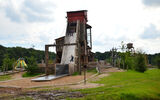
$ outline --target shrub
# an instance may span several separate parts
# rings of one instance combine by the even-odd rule
[[[127,57],[126,61],[125,62],[126,67],[127,65],[127,69],[134,69],[135,65],[135,57]]]
[[[3,64],[1,68],[2,71],[6,71],[11,70],[13,69],[13,65],[15,61],[15,59],[10,59],[7,54],[6,56],[3,60]]]
[[[33,64],[31,65],[29,64],[26,68],[27,72],[31,74],[33,74],[37,73],[38,68],[37,64]]]
[[[158,57],[156,61],[156,63],[159,69],[160,69],[160,57]]]
[[[147,70],[146,63],[146,59],[144,54],[138,53],[136,57],[136,61],[135,68],[136,71],[143,72]]]
[[[74,76],[79,75],[79,72],[75,72],[71,75]]]
[[[37,62],[36,64],[36,60],[33,56],[29,58],[27,58],[27,61],[28,63],[26,69],[29,74],[33,74],[37,73],[38,67]]]
[[[26,72],[21,76],[24,77],[33,77],[39,75],[41,75],[41,73],[31,73],[33,74]]]
[[[127,53],[121,53],[119,54],[121,58],[120,67],[124,69],[134,69],[135,63],[135,56],[131,56],[131,53],[129,52],[125,52]]]

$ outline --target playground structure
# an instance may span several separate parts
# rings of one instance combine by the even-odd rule
[[[54,44],[49,44],[45,45],[45,53],[46,75],[49,75],[49,70],[48,65],[49,67],[48,61],[49,57],[48,53],[49,47],[56,47],[56,65],[54,66],[55,68],[55,75],[66,74],[71,74],[78,71],[81,75],[82,67],[83,66],[87,66],[89,61],[93,60],[93,53],[91,52],[92,46],[92,40],[91,29],[92,27],[88,24],[87,23],[87,10],[81,10],[79,11],[73,11],[67,12],[67,25],[66,32],[65,36],[64,36],[54,40],[57,42]]]
[[[27,65],[24,60],[24,58],[19,58],[16,62],[13,69],[16,70],[18,68],[25,69],[23,68],[27,67]]]
[[[27,69],[27,64],[25,62],[24,58],[20,58],[12,64],[12,70],[8,70],[8,65],[6,68],[5,66],[3,70],[2,68],[2,73],[0,70],[0,76],[3,75],[12,74],[20,72],[25,70],[26,67]]]
[[[53,44],[49,44],[45,45],[45,70],[46,76],[35,79],[32,79],[32,81],[37,81],[50,80],[54,79],[58,77],[62,77],[64,76],[73,74],[75,72],[79,72],[79,74],[81,74],[82,68],[86,68],[88,66],[88,62],[94,60],[93,53],[91,52],[92,46],[92,40],[91,29],[92,27],[88,24],[87,23],[87,10],[81,10],[79,11],[71,11],[67,12],[67,25],[66,32],[65,36],[55,39],[56,42]],[[48,54],[49,48],[50,47],[56,47],[56,64],[52,65],[48,63],[49,57],[49,52]],[[52,71],[52,74],[54,70],[54,75],[50,75]]]

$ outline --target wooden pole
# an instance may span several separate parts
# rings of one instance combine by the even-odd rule
[[[84,65],[84,85],[86,85],[86,67],[88,66]]]
[[[77,21],[76,32],[78,37],[77,38],[77,48],[78,50],[77,49],[78,53],[78,69],[80,76],[81,74],[81,51],[80,38],[80,21],[79,20]]]
[[[92,50],[92,38],[91,27],[90,29],[90,44]]]
[[[49,59],[48,55],[48,51],[49,49],[47,45],[45,45],[45,62],[46,66],[45,70],[45,74],[48,75],[48,59]]]

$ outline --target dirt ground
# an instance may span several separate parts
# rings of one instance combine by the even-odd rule
[[[84,76],[83,75],[71,76],[67,76],[53,80],[49,81],[41,82],[34,82],[30,80],[36,77],[28,78],[23,78],[20,76],[24,73],[16,73],[18,74],[14,74],[12,77],[14,78],[11,80],[0,82],[0,86],[11,87],[27,88],[37,87],[42,86],[51,86],[60,85],[71,84],[76,83],[83,80],[84,78]],[[94,74],[90,73],[87,73],[87,78],[88,78],[92,75]]]
[[[102,73],[117,72],[123,72],[124,70],[114,67],[110,67],[112,68],[102,68]]]
[[[82,97],[86,94],[83,94],[79,92],[75,91],[61,90],[57,90],[41,91],[25,91],[20,89],[14,88],[0,88],[0,100],[30,100],[34,99],[32,100],[65,100],[65,98],[77,98]],[[32,99],[28,99],[31,98],[32,98]]]
[[[0,86],[9,87],[27,88],[37,87],[46,86],[61,86],[72,84],[75,84],[79,82],[83,81],[84,77],[83,75],[71,76],[67,76],[53,80],[49,81],[41,82],[34,82],[30,80],[36,77],[28,78],[23,78],[22,75],[24,72],[20,72],[20,73],[13,74],[12,76],[12,80],[11,80],[0,82]],[[95,81],[101,78],[109,75],[109,72],[120,72],[124,70],[120,70],[117,68],[113,68],[113,67],[111,68],[104,68],[102,74],[95,76],[97,77],[91,77],[94,76],[93,73],[87,73],[87,79],[88,77],[90,81]],[[88,84],[84,86],[83,83],[81,84],[71,86],[71,85],[69,86],[72,88],[85,88],[90,87],[88,88],[100,86],[98,84],[92,83],[86,83]]]
[[[83,75],[72,76],[68,76],[60,78],[55,80],[44,82],[30,82],[32,81],[30,80],[34,78],[23,78],[21,75],[23,74],[23,72],[14,74],[12,77],[12,80],[7,81],[3,82],[0,82],[0,100],[11,100],[19,98],[24,99],[22,98],[30,97],[36,100],[65,100],[63,99],[69,97],[76,98],[85,96],[79,92],[74,92],[69,90],[76,89],[94,88],[96,87],[103,86],[103,84],[90,83],[93,81],[100,80],[98,79],[111,75],[108,73],[113,72],[121,72],[124,70],[120,70],[117,68],[110,67],[112,68],[102,68],[102,73],[100,74],[87,73],[87,77],[88,79],[86,83],[87,84],[84,84],[83,79],[84,78]]]
[[[22,79],[23,78],[22,75],[24,72],[18,72],[20,73],[16,73],[12,75],[12,79]]]

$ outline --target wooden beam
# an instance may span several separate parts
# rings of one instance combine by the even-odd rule
[[[90,29],[90,44],[92,50],[92,38],[91,27]]]
[[[44,45],[49,47],[56,46],[68,46],[77,45],[77,43],[72,43],[68,44],[50,44]]]
[[[45,45],[45,62],[46,66],[45,70],[45,74],[48,75],[48,61],[49,57],[48,53],[49,49],[49,46]]]

